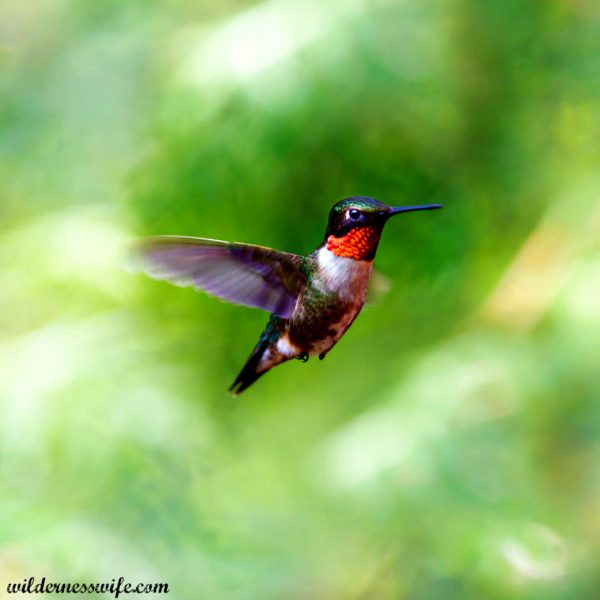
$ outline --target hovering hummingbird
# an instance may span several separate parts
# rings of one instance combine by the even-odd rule
[[[261,309],[270,313],[270,318],[252,353],[229,389],[236,396],[270,369],[293,358],[306,362],[310,356],[317,356],[322,360],[347,330],[363,307],[375,255],[385,223],[394,215],[412,211],[438,209],[440,204],[391,207],[369,197],[355,196],[338,201],[331,209],[324,240],[312,253],[303,256],[255,245],[181,236],[160,236],[144,239],[139,248],[142,270],[152,277],[181,286],[191,286],[231,302]]]

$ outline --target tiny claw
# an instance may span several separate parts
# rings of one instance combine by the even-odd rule
[[[318,360],[323,360],[325,358],[326,354],[327,353],[321,353],[322,354],[319,354],[318,358],[320,359]]]
[[[309,358],[308,354],[306,353],[300,353],[296,358],[297,360],[301,360],[303,362],[307,362]]]

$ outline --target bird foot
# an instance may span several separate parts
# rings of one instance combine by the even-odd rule
[[[326,354],[327,353],[321,353],[322,354],[319,354],[318,358],[320,359],[318,360],[323,360],[325,358]]]
[[[308,354],[306,353],[300,353],[296,358],[297,360],[301,360],[303,362],[307,362],[309,358]]]

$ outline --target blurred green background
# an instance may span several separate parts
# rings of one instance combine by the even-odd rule
[[[598,598],[600,578],[600,7],[596,0],[404,0],[141,1],[2,0],[0,18],[0,584],[41,575],[53,581],[167,581],[174,599],[295,599]],[[127,246],[139,236],[171,233],[258,243],[304,254],[321,242],[329,209],[336,200],[358,193],[393,203],[444,202],[444,211],[406,215],[388,224],[376,263],[392,284],[391,291],[364,312],[326,361],[292,362],[272,371],[236,400],[225,393],[266,323],[266,315],[127,272],[123,267]]]

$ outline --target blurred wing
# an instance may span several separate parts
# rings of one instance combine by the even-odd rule
[[[305,280],[305,276],[300,268],[302,256],[277,251],[266,247],[200,238],[173,236],[161,236],[143,240],[137,251],[135,265],[153,278],[168,281],[176,285],[194,287],[231,302],[262,309],[283,318],[290,318],[300,290]]]
[[[366,296],[366,303],[370,305],[375,304],[391,289],[391,280],[377,269],[372,269]]]

